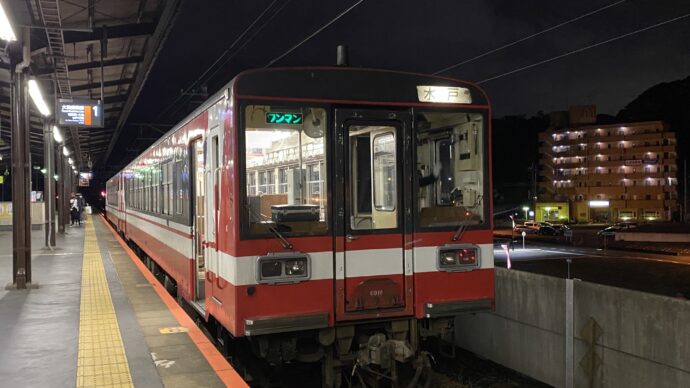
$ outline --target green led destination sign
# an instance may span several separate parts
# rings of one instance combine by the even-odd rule
[[[303,115],[300,113],[290,113],[272,112],[268,112],[265,117],[266,123],[269,124],[302,124],[303,120]]]

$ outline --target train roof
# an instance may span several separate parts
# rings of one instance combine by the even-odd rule
[[[475,84],[454,79],[430,75],[388,70],[345,67],[307,67],[305,68],[284,68],[251,70],[241,73],[236,77],[233,92],[237,97],[268,97],[284,99],[316,99],[337,102],[364,102],[420,104],[417,86],[459,87],[469,90],[472,105],[488,105],[486,94]]]

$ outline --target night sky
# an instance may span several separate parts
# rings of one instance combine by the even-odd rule
[[[508,0],[420,1],[367,0],[272,66],[329,65],[335,64],[335,48],[338,43],[349,46],[351,65],[432,73],[505,44],[617,2],[613,0],[592,0],[559,2],[542,0],[512,1]],[[239,36],[268,7],[266,14],[223,60],[226,64],[212,68],[213,76],[201,79],[212,94],[241,70],[265,66],[356,2],[304,0],[280,1],[193,1],[187,0],[135,107],[129,122],[175,123],[196,107],[202,98],[195,96],[179,97],[181,89],[187,89]],[[658,83],[687,77],[690,73],[690,17],[543,65],[482,84],[492,101],[496,117],[511,114],[533,114],[539,111],[563,110],[574,104],[597,104],[599,113],[614,114],[648,87]],[[690,0],[629,0],[555,30],[449,71],[442,75],[473,81],[480,81],[512,70],[676,17],[690,13]]]

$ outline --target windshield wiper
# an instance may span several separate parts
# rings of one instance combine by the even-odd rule
[[[277,228],[273,226],[268,223],[260,222],[260,224],[264,225],[280,242],[284,249],[293,249],[293,245],[283,236]],[[248,203],[247,205],[248,210],[255,216],[266,221],[269,219],[265,216],[258,211],[254,210]]]
[[[461,223],[455,233],[451,239],[453,241],[458,241],[462,236],[466,230],[467,228],[467,224],[463,222],[464,223]]]

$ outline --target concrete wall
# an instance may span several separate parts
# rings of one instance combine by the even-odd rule
[[[676,299],[579,281],[575,281],[574,294],[574,387],[690,387],[690,301]],[[496,268],[496,290],[497,304],[495,313],[469,314],[456,318],[456,342],[458,346],[556,387],[565,386],[565,280],[536,274]],[[597,336],[593,349],[598,361],[591,378],[581,364],[591,350],[583,334],[591,318],[598,325]]]

